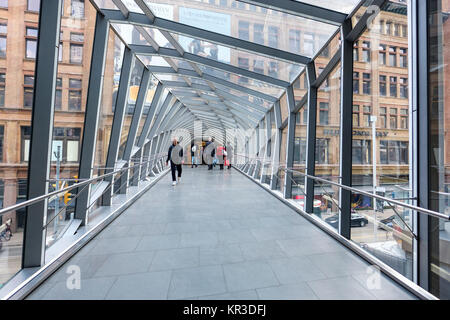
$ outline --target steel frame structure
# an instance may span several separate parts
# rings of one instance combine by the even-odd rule
[[[317,90],[340,62],[341,68],[340,175],[340,184],[351,186],[351,141],[352,75],[353,68],[352,51],[354,41],[365,31],[372,12],[366,11],[353,27],[351,20],[364,3],[382,7],[387,0],[361,1],[350,15],[296,1],[240,0],[244,2],[335,25],[340,28],[341,46],[320,75],[315,74],[314,57],[311,58],[156,17],[142,0],[134,0],[144,13],[130,12],[121,0],[112,0],[119,10],[101,9],[91,0],[92,5],[97,9],[97,14],[80,160],[79,179],[93,178],[93,167],[108,37],[112,23],[124,23],[134,25],[148,42],[150,46],[126,44],[105,171],[128,165],[132,158],[142,163],[153,155],[163,153],[174,129],[182,128],[194,133],[194,121],[202,121],[206,128],[218,133],[235,128],[246,141],[245,152],[250,157],[252,150],[246,132],[253,132],[265,123],[266,135],[256,134],[258,153],[265,146],[264,160],[270,157],[272,165],[269,176],[269,188],[275,190],[283,128],[287,127],[285,167],[291,168],[293,164],[296,114],[304,105],[308,106],[306,157],[306,174],[315,176],[315,141],[317,117]],[[60,7],[61,1],[41,0],[40,21],[39,27],[30,154],[28,199],[47,192],[53,122],[57,56],[56,45],[59,41]],[[303,66],[308,82],[307,95],[296,105],[293,92],[293,81],[289,82],[185,52],[170,32]],[[417,88],[410,103],[421,107],[413,116],[420,132],[428,132],[427,112],[428,96],[426,73],[427,50],[418,48],[418,41],[426,41],[426,4],[418,0],[410,0],[411,13],[408,17],[412,48],[410,52],[412,87]],[[140,55],[155,55],[165,58],[171,67],[145,66],[122,163],[118,161],[117,156],[129,87],[132,62],[141,64]],[[45,221],[46,203],[28,207],[24,234],[23,268],[40,266],[44,263],[45,247],[42,226]],[[242,76],[283,90],[287,99],[288,119],[282,124],[279,97],[246,87],[202,72],[199,65]],[[415,281],[425,289],[429,287],[428,217],[419,215],[416,227],[420,241],[416,246],[418,257],[415,268]],[[159,80],[139,140],[136,136],[149,83],[153,74],[165,74],[183,76],[186,82]],[[420,170],[414,186],[419,206],[428,207],[427,158],[413,158]],[[342,190],[339,196],[341,209],[339,232],[344,237],[350,240],[350,193]],[[87,225],[90,188],[79,194],[76,204],[75,217]],[[143,27],[158,28],[175,49],[161,48]],[[314,180],[305,178],[306,198],[304,211],[313,213]],[[148,163],[131,183],[135,185],[151,174],[157,163]],[[284,182],[284,198],[292,198],[292,174],[288,172]],[[181,59],[188,62],[193,70],[180,68],[170,59]],[[102,196],[102,205],[111,205],[112,189]],[[427,148],[426,135],[419,135],[417,139],[421,148]],[[276,134],[271,135],[271,112],[273,112]],[[260,177],[253,176],[262,183],[264,164]],[[195,83],[191,79],[199,79],[206,84]],[[255,98],[263,99],[266,104],[257,102]],[[115,183],[112,176],[108,184]],[[235,141],[224,139],[222,143]],[[233,89],[229,93],[224,88]]]

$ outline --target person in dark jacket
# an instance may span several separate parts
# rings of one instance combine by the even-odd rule
[[[213,141],[210,137],[206,143],[204,148],[204,152],[210,152],[210,156],[206,155],[206,161],[208,165],[208,170],[212,170],[213,168],[213,160],[215,156],[215,147],[213,143]]]
[[[168,152],[168,156],[166,162],[167,165],[170,162],[172,178],[172,184],[174,187],[177,183],[176,174],[176,170],[178,173],[178,183],[180,183],[180,181],[182,173],[182,166],[183,150],[179,145],[176,138],[174,138],[171,145],[170,146]]]

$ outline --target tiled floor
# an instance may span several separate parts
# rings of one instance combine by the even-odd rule
[[[210,171],[200,167],[195,169],[185,168],[181,184],[173,188],[169,174],[82,249],[27,298],[32,299],[414,299],[411,295],[384,276],[374,285],[372,270],[368,264],[235,170]],[[69,272],[79,267],[81,279],[81,289],[69,289],[75,275]]]

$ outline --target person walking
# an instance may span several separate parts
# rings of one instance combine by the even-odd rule
[[[224,149],[223,145],[219,145],[217,148],[217,153],[216,153],[218,158],[218,162],[220,167],[220,170],[223,170],[224,168]]]
[[[208,140],[205,145],[204,150],[204,156],[206,156],[206,159],[205,159],[208,165],[208,170],[212,170],[213,168],[213,160],[215,156],[215,149],[214,145],[210,145],[213,144],[213,141],[211,137],[209,137]],[[210,152],[209,157],[207,153],[207,152],[209,151]],[[212,150],[209,150],[210,149]]]
[[[168,150],[168,156],[166,162],[167,165],[170,161],[172,180],[172,184],[174,187],[177,183],[176,174],[177,171],[178,175],[178,183],[180,183],[180,181],[182,173],[182,164],[183,150],[179,145],[176,138],[174,138]],[[175,153],[178,152],[178,155]]]
[[[231,163],[228,156],[228,153],[226,145],[224,147],[224,161],[225,167],[226,165],[229,170],[231,167]]]
[[[196,167],[198,167],[197,160],[197,147],[194,143],[191,148],[191,168],[193,168],[195,164],[195,168]]]

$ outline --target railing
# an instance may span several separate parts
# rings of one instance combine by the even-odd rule
[[[64,236],[69,228],[75,232],[82,220],[74,220],[74,206],[75,202],[83,192],[88,192],[90,186],[89,201],[86,208],[86,213],[93,212],[92,210],[95,205],[101,205],[100,200],[105,193],[109,192],[113,195],[117,194],[129,185],[131,186],[133,181],[146,179],[147,177],[155,174],[154,169],[158,174],[165,169],[165,160],[166,154],[161,153],[150,157],[142,162],[138,159],[131,159],[128,163],[139,162],[132,165],[124,165],[121,169],[111,168],[100,168],[103,170],[112,170],[111,172],[87,179],[51,179],[48,181],[55,182],[63,181],[63,184],[72,182],[74,184],[62,188],[5,208],[0,210],[0,218],[4,215],[43,201],[47,200],[49,203],[46,214],[47,218],[43,223],[42,227],[46,235],[46,249],[50,248],[51,246]],[[11,229],[6,237],[5,228],[0,226],[0,261],[6,262],[6,267],[0,270],[0,287],[12,277],[15,273],[21,269],[23,235],[15,232],[11,238]],[[61,198],[68,193],[72,195],[71,199],[60,206]],[[69,215],[67,211],[72,211]]]
[[[272,181],[271,186],[273,191],[279,191],[278,196],[284,199],[283,192],[284,182],[287,177],[292,185],[292,198],[287,201],[307,214],[315,221],[330,231],[341,235],[340,224],[342,212],[339,196],[341,190],[346,190],[350,192],[352,197],[350,214],[350,242],[355,244],[367,254],[372,256],[410,280],[414,280],[413,271],[416,257],[415,252],[416,241],[419,240],[413,225],[415,213],[439,219],[441,224],[449,223],[450,217],[447,213],[438,212],[414,205],[415,198],[410,195],[411,190],[407,188],[399,194],[399,198],[391,198],[378,194],[339,183],[341,177],[331,177],[327,179],[307,174],[305,168],[287,168],[285,164],[271,161],[271,159],[253,158],[238,154],[235,166],[246,174],[251,175],[248,171],[248,164],[258,160],[263,167],[269,168],[266,173],[272,176],[265,181]],[[312,212],[306,212],[305,205],[307,197],[312,197],[313,207]],[[305,187],[308,182],[313,182],[314,195],[307,195]],[[262,177],[257,177],[258,182],[264,184]],[[392,185],[385,185],[386,188],[392,188]],[[440,270],[441,274],[446,270]]]

